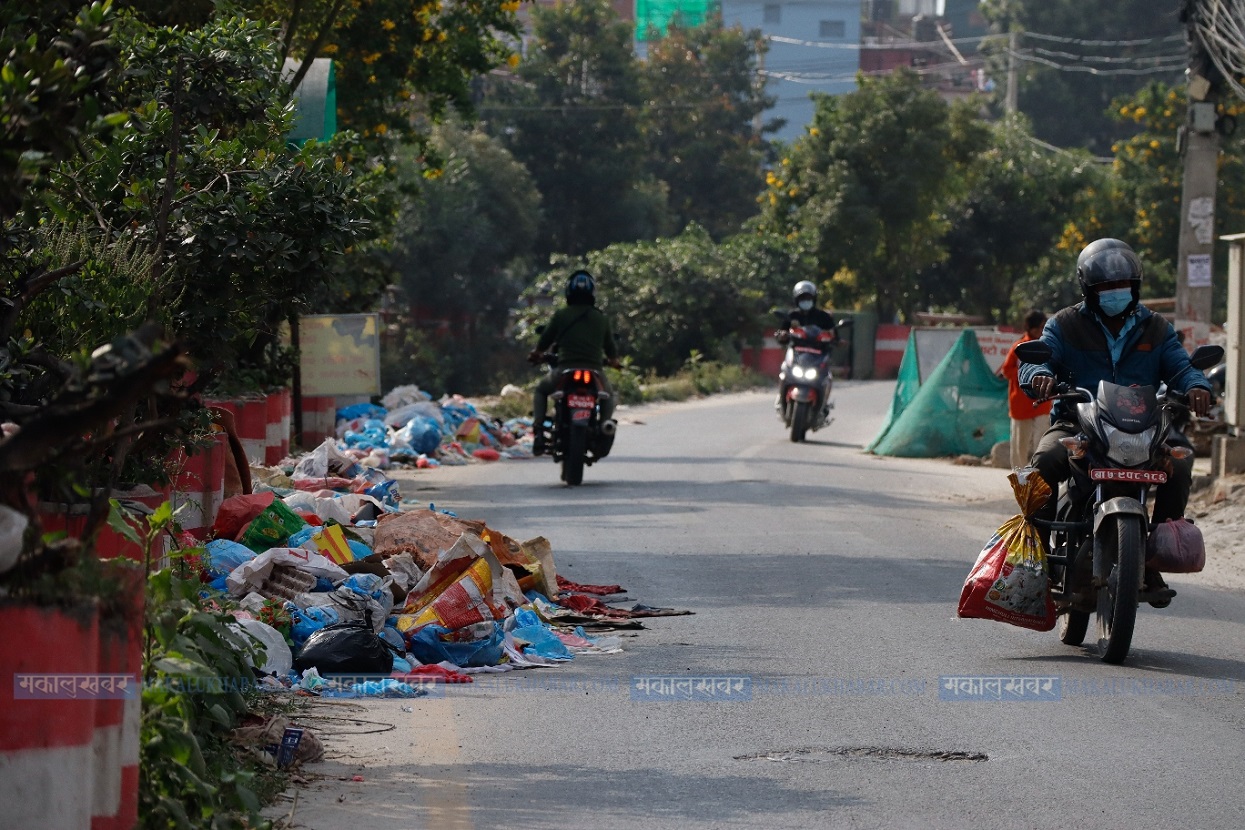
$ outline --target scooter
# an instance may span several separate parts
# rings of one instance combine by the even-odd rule
[[[777,405],[779,417],[790,431],[790,440],[797,443],[804,441],[808,430],[817,431],[829,425],[833,419],[830,414],[833,407],[830,397],[833,381],[830,360],[832,351],[839,338],[833,331],[826,331],[814,325],[775,331],[776,340],[788,346],[779,374],[780,387]],[[844,327],[851,325],[851,320],[843,320],[837,325]]]
[[[1130,650],[1139,601],[1169,601],[1175,594],[1169,589],[1142,591],[1150,521],[1147,503],[1151,486],[1166,483],[1168,458],[1184,459],[1193,452],[1186,446],[1167,443],[1184,406],[1172,396],[1159,396],[1154,387],[1126,387],[1102,381],[1096,392],[1063,384],[1056,385],[1054,398],[1075,402],[1080,433],[1062,440],[1071,457],[1072,478],[1059,484],[1056,521],[1032,520],[1039,530],[1049,532],[1049,562],[1052,596],[1060,619],[1057,630],[1062,643],[1081,646],[1086,636],[1091,613],[1095,616],[1099,651],[1103,662],[1121,664]],[[1016,347],[1017,357],[1025,363],[1046,364],[1052,352],[1042,341],[1028,341]],[[1206,369],[1222,359],[1223,348],[1203,345],[1190,359],[1195,368]]]

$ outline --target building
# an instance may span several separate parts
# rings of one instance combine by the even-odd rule
[[[765,120],[784,119],[785,125],[770,137],[790,142],[803,134],[814,113],[812,93],[841,94],[855,90],[860,57],[861,19],[861,0],[721,0],[721,13],[726,26],[740,25],[746,30],[759,29],[769,42],[769,49],[760,62],[759,68],[767,83],[767,92],[777,99],[774,107],[765,114]]]

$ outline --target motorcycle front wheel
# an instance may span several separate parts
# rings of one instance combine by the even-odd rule
[[[808,424],[810,417],[810,403],[802,401],[795,403],[791,421],[790,441],[799,443],[804,440],[808,428]]]
[[[1114,563],[1105,585],[1098,589],[1096,615],[1100,656],[1105,663],[1120,664],[1126,658],[1130,647],[1136,619],[1141,572],[1141,562],[1143,557],[1141,519],[1135,515],[1117,515],[1114,520],[1116,534],[1114,549]]]
[[[582,483],[587,445],[587,428],[573,428],[569,429],[568,444],[562,463],[562,479],[568,486],[577,486]]]

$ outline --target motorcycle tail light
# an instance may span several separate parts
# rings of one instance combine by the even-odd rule
[[[1187,459],[1194,454],[1192,449],[1184,446],[1178,446],[1166,445],[1165,448],[1168,454],[1173,458],[1179,460]]]
[[[1071,436],[1060,439],[1060,443],[1066,448],[1071,458],[1078,459],[1083,458],[1086,452],[1088,446],[1088,442],[1081,438],[1076,436]]]

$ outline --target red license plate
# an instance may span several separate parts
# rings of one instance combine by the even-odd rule
[[[1090,478],[1095,481],[1108,481],[1153,484],[1161,484],[1167,482],[1167,475],[1164,471],[1144,470],[1131,470],[1100,468],[1090,469]]]
[[[568,396],[568,406],[573,409],[594,408],[596,401],[596,397],[588,395],[575,395],[573,394]]]

